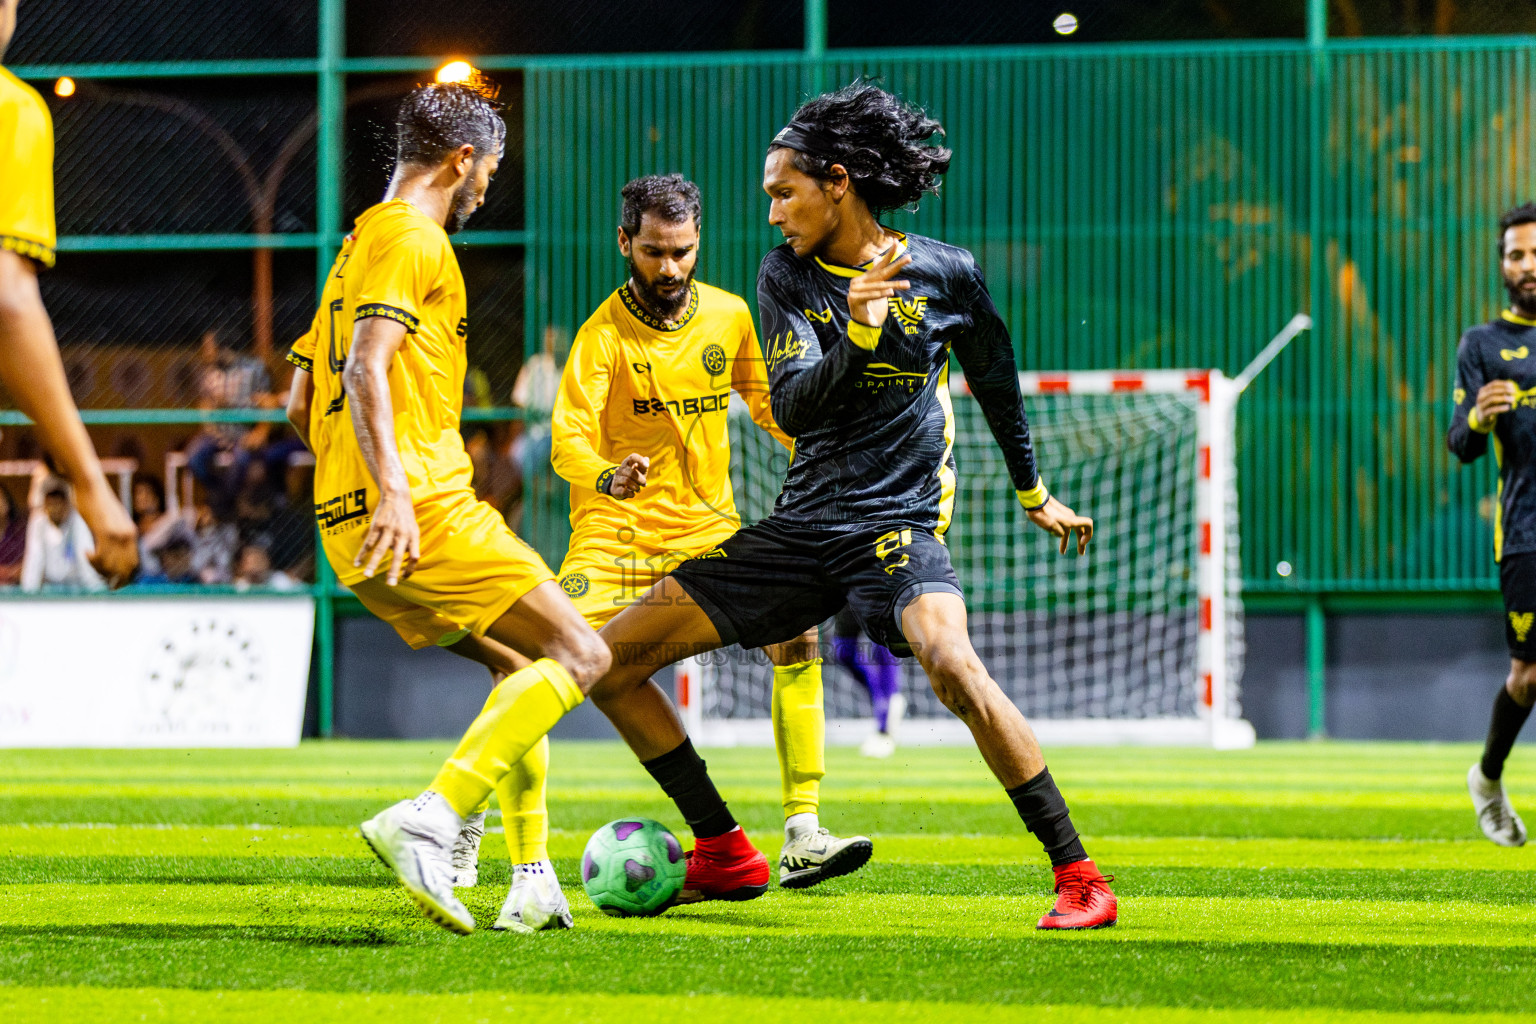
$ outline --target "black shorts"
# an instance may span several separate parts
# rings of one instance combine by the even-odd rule
[[[1536,663],[1536,595],[1536,553],[1504,555],[1499,564],[1501,589],[1506,610],[1505,629],[1508,648],[1513,658]]]
[[[923,593],[944,592],[962,596],[946,547],[930,532],[915,528],[875,528],[858,532],[834,532],[789,525],[771,516],[733,535],[717,548],[676,568],[671,574],[712,620],[724,645],[738,644],[748,649],[789,641],[837,613],[846,602],[870,639],[903,657],[912,654],[900,627],[900,614],[912,600]]]

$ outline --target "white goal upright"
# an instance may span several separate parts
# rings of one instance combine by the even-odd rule
[[[1031,525],[1017,502],[1003,460],[974,398],[958,376],[951,383],[958,482],[953,521],[945,537],[968,604],[971,640],[983,662],[1046,743],[1249,746],[1255,733],[1239,712],[1243,643],[1233,442],[1234,381],[1213,370],[1028,372],[1020,375],[1038,462],[1052,495],[1095,520],[1095,537],[1086,557],[1057,554],[1057,541]],[[703,745],[770,744],[771,667],[762,653],[731,649],[683,663],[677,672],[677,699],[691,730]],[[739,410],[732,412],[733,482],[744,525],[770,513],[787,467],[787,453]],[[899,671],[910,710],[898,733],[901,743],[970,742],[969,731],[938,702],[915,660],[905,658]],[[868,695],[831,657],[829,622],[822,634],[829,743],[857,743],[872,729]]]

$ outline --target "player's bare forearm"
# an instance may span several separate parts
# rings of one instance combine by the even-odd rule
[[[0,250],[0,381],[35,425],[40,442],[53,457],[61,473],[75,486],[77,506],[97,542],[91,562],[113,587],[127,583],[138,563],[136,528],[106,479],[70,392],[50,320],[41,298],[33,265],[23,257]]]
[[[411,501],[409,482],[400,456],[394,428],[392,399],[388,378],[389,365],[405,341],[405,326],[389,319],[374,317],[358,321],[343,377],[355,434],[368,472],[379,489],[380,497],[353,565],[363,567],[365,576],[372,577],[382,562],[388,565],[387,583],[393,585],[413,571],[419,556],[420,536]]]
[[[408,480],[400,457],[394,428],[392,399],[388,376],[389,365],[404,343],[406,329],[404,325],[385,318],[373,317],[358,321],[343,373],[343,386],[346,393],[355,435],[368,471],[382,494],[409,494]]]
[[[301,441],[308,449],[313,450],[309,436],[309,419],[313,397],[313,378],[311,373],[302,369],[296,368],[291,383],[286,408],[286,417]]]
[[[93,478],[104,479],[98,460],[69,390],[53,330],[39,291],[35,273],[25,259],[9,251],[0,251],[0,379],[19,407],[35,424],[41,444],[52,454],[61,473],[78,488],[88,486]]]

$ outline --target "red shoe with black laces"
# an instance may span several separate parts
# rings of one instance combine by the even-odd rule
[[[1090,859],[1055,867],[1057,901],[1052,910],[1038,921],[1037,929],[1091,929],[1113,926],[1117,919],[1117,901],[1108,884],[1114,877],[1102,875]]]
[[[766,892],[771,877],[767,857],[750,843],[744,832],[739,827],[721,836],[696,839],[696,848],[687,854],[687,870],[683,888],[674,901],[674,905],[717,900],[740,901],[755,899]]]

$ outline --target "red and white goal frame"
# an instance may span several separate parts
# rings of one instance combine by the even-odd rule
[[[1030,719],[1037,734],[1044,744],[1116,744],[1196,745],[1227,749],[1252,746],[1256,738],[1251,724],[1233,715],[1232,640],[1229,618],[1235,582],[1229,578],[1227,501],[1234,484],[1233,412],[1240,387],[1218,370],[1032,371],[1018,374],[1025,399],[1065,395],[1176,394],[1194,397],[1196,488],[1194,506],[1198,627],[1195,673],[1198,695],[1197,715],[1190,717],[1143,719]],[[675,698],[689,732],[702,745],[772,745],[770,721],[706,718],[703,691],[712,683],[709,661],[688,657],[675,668]],[[972,743],[964,723],[951,717],[942,719],[909,719],[903,724],[902,744]],[[834,744],[857,744],[870,730],[868,719],[827,720],[827,742]],[[964,378],[954,373],[950,382],[951,394],[969,395]]]

